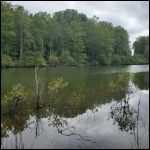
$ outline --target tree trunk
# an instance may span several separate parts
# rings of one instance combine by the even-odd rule
[[[37,71],[39,66],[36,67],[35,65],[35,85],[36,87],[35,88],[36,92],[35,90],[36,96],[35,95],[36,106],[37,110],[39,108],[40,94],[39,88],[39,84],[40,78],[38,81],[37,76]]]
[[[50,44],[50,54],[49,55],[53,54],[52,53],[52,43],[53,39],[51,39]]]
[[[20,53],[19,64],[21,64],[23,57],[23,39],[22,26],[22,20],[21,22],[20,29],[21,27],[20,34],[20,40],[21,38],[20,43]]]

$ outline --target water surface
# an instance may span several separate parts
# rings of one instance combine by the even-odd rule
[[[1,148],[43,148],[47,149],[54,148],[80,148],[93,148],[97,149],[112,148],[149,148],[149,71],[149,65],[131,65],[133,66],[105,67],[57,68],[40,68],[38,72],[43,89],[43,96],[41,102],[41,107],[37,112],[34,103],[30,103],[27,107],[16,114],[8,115],[2,105],[1,120]],[[21,83],[32,91],[34,88],[34,68],[25,68],[23,69],[2,69],[1,74],[2,75],[1,80],[1,95],[4,96],[12,87],[15,83]],[[52,79],[61,76],[70,84],[58,94],[53,97],[49,95],[47,90],[48,82]]]

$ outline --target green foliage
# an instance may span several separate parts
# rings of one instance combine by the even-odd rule
[[[6,55],[2,55],[1,58],[1,66],[3,67],[7,67],[15,65],[14,64],[14,63],[11,58],[10,56]]]
[[[113,43],[114,54],[123,55],[130,55],[129,44],[129,38],[128,33],[125,29],[120,26],[118,26],[114,28],[114,35],[113,33],[114,37],[114,45]]]
[[[13,86],[11,91],[9,92],[7,93],[9,94],[4,95],[4,97],[2,99],[2,105],[8,106],[9,107],[9,111],[14,111],[16,108],[16,110],[24,105],[24,104],[28,99],[29,93],[26,88],[19,83]]]
[[[71,57],[68,50],[64,50],[64,51],[60,57],[60,60],[62,64],[68,65],[73,66],[71,65],[76,65],[76,61]]]
[[[133,64],[148,64],[149,62],[145,57],[145,56],[138,54],[135,55],[131,57],[130,58],[130,62]]]
[[[23,65],[28,66],[33,66],[36,65],[34,64],[45,65],[45,61],[43,57],[42,57],[40,53],[30,52],[28,52],[28,54],[27,52],[23,58]]]
[[[129,58],[131,55],[129,44],[129,36],[127,31],[123,27],[119,26],[114,27],[111,23],[97,20],[99,18],[95,16],[92,18],[87,18],[87,16],[81,13],[76,10],[71,9],[67,9],[62,11],[56,12],[52,15],[45,12],[39,12],[35,14],[31,14],[25,10],[23,6],[14,6],[9,2],[2,1],[1,4],[2,13],[1,18],[1,54],[5,54],[11,57],[14,61],[18,61],[16,65],[25,66],[33,66],[36,64],[45,65],[45,60],[52,65],[63,65],[70,66],[74,65],[91,64],[109,65],[114,64],[130,64],[133,62],[138,61],[135,63],[144,63],[144,61],[139,57],[140,60],[135,60],[139,58]],[[134,42],[133,47],[136,54],[143,55],[146,59],[149,64],[149,37],[140,37]],[[11,66],[12,64],[6,62],[7,66]]]
[[[111,63],[111,57],[110,56],[106,56],[103,54],[99,54],[97,57],[97,59],[100,65],[110,65]]]
[[[61,76],[60,78],[54,79],[53,80],[49,82],[48,87],[48,92],[52,94],[58,93],[61,89],[67,86],[68,86],[68,82],[64,81],[64,80]]]
[[[149,37],[147,36],[140,36],[140,38],[139,36],[133,44],[134,52],[135,54],[139,54],[144,55],[145,51],[150,50],[148,49],[149,45]]]
[[[73,49],[72,50],[73,59],[74,58],[78,64],[80,64],[84,63],[86,57],[86,53],[85,55],[84,50],[85,46],[83,42],[83,37],[85,34],[85,32],[84,32],[82,27],[80,23],[75,21],[73,23],[72,21],[70,25],[71,29],[70,36],[71,37],[72,45]]]
[[[73,57],[69,56],[68,55],[66,62],[67,60],[67,64],[71,66],[73,66],[77,64],[77,63]]]
[[[57,65],[59,62],[59,60],[57,56],[55,55],[50,55],[48,58],[48,62],[52,65]]]
[[[94,60],[89,64],[94,65],[98,65],[100,63],[98,61]]]
[[[145,62],[145,63],[149,63],[149,36],[140,36],[140,38],[139,36],[133,44],[135,59],[136,63],[140,62],[139,63],[141,64]],[[138,59],[139,57],[139,61]]]
[[[58,22],[62,24],[67,23],[69,24],[70,23],[73,21],[79,21],[80,22],[87,21],[87,16],[81,13],[78,13],[77,10],[71,9],[67,9],[62,11],[56,12],[54,14],[54,18],[56,18]]]
[[[148,61],[149,64],[149,44],[145,46],[144,55],[145,57]]]
[[[112,65],[120,65],[121,64],[121,60],[119,56],[115,55],[112,57]],[[123,59],[123,61],[124,61],[124,60]]]
[[[0,54],[6,54],[10,56],[11,56],[12,52],[12,50],[13,52],[15,47],[14,44],[16,35],[14,31],[14,26],[15,24],[14,19],[14,15],[13,6],[9,3],[4,1],[2,2],[1,3],[1,51],[2,53]]]
[[[131,63],[130,58],[131,57],[133,56],[127,56],[129,57],[125,56],[121,56],[120,58],[121,60],[121,64],[126,65],[126,64],[130,64]],[[119,57],[119,56],[118,55],[118,57]]]

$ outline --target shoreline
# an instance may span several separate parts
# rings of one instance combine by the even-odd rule
[[[123,64],[119,65],[39,65],[39,67],[45,68],[43,67],[57,68],[66,68],[71,67],[72,68],[77,67],[75,68],[80,67],[97,67],[97,66],[101,67],[106,66],[104,67],[109,66],[120,66],[135,65],[150,65],[148,64]],[[14,68],[33,68],[36,66],[34,65],[35,66],[31,65],[33,66],[10,66],[2,67],[1,65],[1,69]]]

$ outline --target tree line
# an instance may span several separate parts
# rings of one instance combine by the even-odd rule
[[[77,12],[79,11],[72,9],[68,9],[61,11],[56,12],[52,15],[48,13],[44,12],[39,12],[35,14],[32,14],[25,10],[23,6],[17,5],[13,5],[9,2],[3,1],[1,3],[1,56],[2,60],[1,62],[1,66],[6,67],[14,66],[18,67],[25,66],[33,66],[36,64],[43,66],[47,65],[58,66],[62,65],[65,66],[88,65],[109,65],[132,64],[142,64],[149,63],[149,37],[147,36],[140,37],[134,42],[133,47],[135,52],[133,57],[131,54],[131,49],[129,45],[129,36],[127,30],[120,26],[113,26],[112,23],[107,22],[103,21],[99,21],[99,18],[94,15],[92,18],[88,18],[85,14]]]

